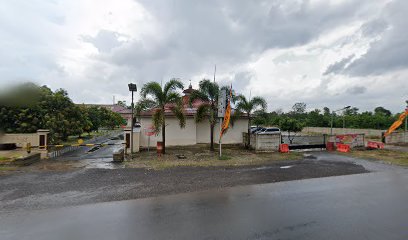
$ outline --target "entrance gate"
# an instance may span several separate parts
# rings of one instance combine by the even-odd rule
[[[322,148],[326,148],[326,145],[327,135],[320,135],[312,136],[308,135],[304,136],[305,135],[294,136],[290,136],[290,140],[287,135],[282,135],[281,137],[282,143],[287,144],[289,145],[289,149],[291,150],[300,149],[307,149]]]

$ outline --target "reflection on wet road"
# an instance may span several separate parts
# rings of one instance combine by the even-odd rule
[[[73,166],[77,167],[94,168],[98,168],[111,169],[122,168],[125,166],[122,164],[113,162],[113,152],[123,147],[123,140],[116,138],[105,138],[97,143],[107,144],[103,146],[92,146],[88,147],[86,146],[80,147],[76,150],[65,154],[55,159],[55,161],[70,162]],[[114,145],[108,145],[112,143]]]
[[[398,170],[343,176],[237,187],[221,190],[217,190],[127,201],[103,203],[37,211],[25,211],[10,213],[0,218],[0,235],[2,239],[166,239],[331,239],[406,239],[408,232],[408,169]]]

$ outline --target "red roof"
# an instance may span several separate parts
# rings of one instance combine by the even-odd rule
[[[198,107],[204,104],[208,103],[198,99],[197,99],[190,105],[189,100],[190,94],[194,91],[196,91],[191,87],[191,83],[189,87],[189,88],[182,92],[186,94],[182,97],[183,109],[183,111],[185,116],[189,116],[191,117],[195,115],[197,111]],[[165,116],[174,116],[174,114],[171,110],[174,106],[174,104],[166,104],[165,109]],[[144,111],[141,112],[141,116],[152,116],[158,108],[154,108]],[[244,115],[242,115],[242,117],[247,117]]]

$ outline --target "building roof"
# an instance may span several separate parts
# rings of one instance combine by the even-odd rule
[[[190,96],[192,92],[196,91],[196,90],[192,88],[191,84],[190,82],[189,88],[183,91],[184,95],[183,97],[182,95],[183,111],[185,116],[190,117],[194,117],[197,111],[198,107],[204,104],[209,104],[199,99],[194,100],[190,106]],[[173,104],[166,104],[165,109],[165,116],[174,116],[174,113],[172,112],[172,108],[176,106]],[[158,108],[155,108],[144,111],[143,111],[139,114],[142,116],[149,117],[153,115],[157,109]],[[242,117],[246,118],[246,115],[242,115]],[[234,109],[232,109],[232,114],[234,111]]]
[[[132,113],[131,109],[129,109],[120,105],[116,104],[77,104],[79,105],[83,105],[87,107],[91,107],[94,106],[98,107],[102,107],[117,113],[124,114],[130,114]]]

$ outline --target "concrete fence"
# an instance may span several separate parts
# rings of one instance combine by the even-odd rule
[[[268,152],[277,151],[279,150],[279,146],[281,143],[281,134],[272,133],[270,134],[251,134],[250,137],[250,147],[256,151],[259,152]],[[246,132],[243,132],[243,143],[246,144],[246,140],[248,135]]]
[[[0,135],[0,143],[15,143],[17,147],[24,147],[28,144],[26,143],[31,143],[31,146],[35,147],[39,145],[39,138],[38,133],[30,133],[28,134],[8,134]]]
[[[382,132],[385,132],[386,130],[367,129],[363,129],[341,128],[333,128],[333,134],[337,135],[342,134],[364,134],[367,136],[376,136],[381,137]],[[305,127],[302,131],[302,133],[313,133],[330,134],[331,129],[328,127]]]
[[[289,140],[289,138],[288,135],[282,135],[282,142],[286,144],[297,145],[307,145],[324,144],[327,142],[326,137],[328,135],[318,135],[314,136],[306,135],[299,135],[291,136]],[[292,142],[290,142],[290,139],[292,139]]]
[[[385,142],[386,144],[403,143],[407,143],[408,141],[408,132],[392,132],[391,134],[385,137]]]
[[[337,144],[342,143],[340,144],[345,144],[350,145],[351,148],[362,147],[366,146],[365,145],[365,134],[338,134],[336,135],[330,135],[327,137],[327,141],[336,143]]]

